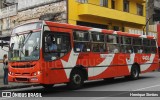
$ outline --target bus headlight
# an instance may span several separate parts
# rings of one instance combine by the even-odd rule
[[[38,70],[37,75],[41,74],[40,70],[39,72]]]
[[[33,75],[34,76],[42,74],[41,73],[41,71],[36,71],[38,72],[34,72]]]
[[[9,73],[10,75],[14,75],[14,73],[10,72]]]
[[[35,76],[38,74],[35,72],[32,74]]]

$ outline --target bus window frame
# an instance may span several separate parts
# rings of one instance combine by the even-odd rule
[[[142,41],[144,53],[145,54],[151,54],[151,39],[145,38],[142,39]],[[148,45],[144,45],[144,41],[143,40],[145,39],[149,40],[149,45],[147,46]],[[145,50],[145,48],[150,48],[149,51],[150,52],[145,52],[144,48]],[[147,49],[147,50],[148,50],[149,49]]]
[[[87,53],[91,52],[91,43],[90,32],[87,30],[83,30],[73,29],[72,33],[73,31],[73,49],[75,53]],[[88,36],[88,41],[83,41],[75,40],[75,39],[74,35],[76,31],[87,32]],[[74,42],[80,43],[84,43],[82,44],[87,43],[89,44],[89,47],[90,51],[78,51],[74,50],[77,49],[75,47],[76,43]]]
[[[120,42],[121,42],[120,39],[120,35],[114,34],[106,34],[105,37],[106,42],[107,46],[107,50],[108,54],[116,54],[121,53]],[[116,36],[116,39],[119,39],[115,41],[118,43],[108,43],[107,39],[108,41],[108,37],[106,37],[110,35],[115,36]],[[114,53],[110,52],[109,47],[109,45],[116,45],[116,48],[118,45],[118,52],[116,53],[112,52]],[[113,50],[112,49],[112,51],[113,51]]]
[[[90,31],[90,35],[91,45],[91,51],[94,53],[99,53],[103,54],[108,52],[107,48],[106,37],[105,39],[106,36],[107,35],[102,32]],[[98,51],[98,52],[93,51],[93,44],[104,44],[102,45],[106,47],[105,48],[103,52]],[[98,34],[103,35],[103,42],[99,41],[101,42],[97,41],[93,41],[93,37],[91,36],[94,34]]]
[[[130,54],[134,53],[133,44],[132,45],[133,37],[127,36],[120,36],[120,52],[124,54]],[[131,53],[127,52],[122,52],[122,46],[130,46],[131,48]],[[131,38],[131,43],[129,44],[125,44],[123,43],[123,39],[127,39],[125,38]]]
[[[143,38],[139,37],[133,37],[132,43],[133,51],[134,53],[138,54],[142,54],[143,54],[144,50],[143,45]],[[138,44],[134,44],[133,41],[134,43],[134,39],[141,39],[141,44],[140,45]],[[137,49],[137,52],[135,52],[135,47],[138,47],[142,49]],[[142,52],[140,53],[139,52],[139,50],[142,50]]]
[[[44,61],[49,62],[56,61],[61,59],[65,56],[70,52],[71,52],[71,51],[73,47],[72,46],[72,42],[73,38],[72,40],[72,34],[68,32],[56,32],[59,33],[64,33],[69,34],[70,44],[70,51],[69,49],[67,53],[66,54],[66,55],[63,56],[58,58],[59,59],[49,60],[45,60],[45,56],[44,58],[45,52],[45,36],[44,32],[47,31],[49,31],[53,33],[57,31],[45,30],[44,31],[44,27],[52,27],[64,29],[68,29],[72,31],[72,30],[68,28],[60,27],[53,26],[43,25],[42,38],[42,43],[41,41],[42,45],[42,59],[43,57]]]
[[[150,45],[151,49],[151,52],[149,53],[153,54],[157,54],[158,53],[157,48],[157,43],[156,39],[150,39],[150,43],[151,47]],[[154,46],[152,46],[152,40],[156,41],[155,42]],[[152,48],[155,48],[155,52],[152,52]]]

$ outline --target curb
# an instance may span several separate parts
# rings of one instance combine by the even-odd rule
[[[12,89],[25,88],[29,87],[42,86],[39,84],[26,84],[28,85],[23,85],[15,86],[17,85],[13,86],[12,85],[10,86],[6,86],[0,87],[0,90],[5,90]]]

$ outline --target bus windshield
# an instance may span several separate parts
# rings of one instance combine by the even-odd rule
[[[36,32],[30,32],[25,34],[13,36],[11,38],[10,49],[9,56],[11,57],[9,57],[11,61],[24,61],[33,60],[37,60],[39,59],[40,51],[40,31]]]

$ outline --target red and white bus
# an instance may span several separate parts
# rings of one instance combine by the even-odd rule
[[[156,41],[154,37],[143,35],[133,34],[124,32],[109,30],[88,27],[71,25],[67,24],[53,22],[47,21],[42,21],[38,22],[30,23],[21,25],[13,29],[10,42],[9,61],[10,59],[9,68],[9,82],[21,82],[38,83],[43,85],[44,87],[49,88],[56,84],[63,83],[67,83],[72,89],[80,88],[83,84],[85,80],[92,80],[112,78],[116,77],[125,76],[129,77],[133,79],[138,79],[140,73],[150,72],[158,68],[158,50]]]

